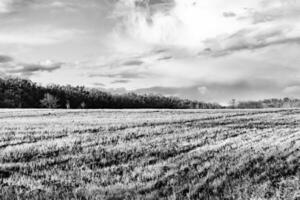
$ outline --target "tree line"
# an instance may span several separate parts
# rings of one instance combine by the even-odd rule
[[[243,109],[279,108],[291,108],[300,107],[300,100],[288,98],[278,99],[274,98],[257,101],[236,101],[234,98],[227,107],[214,103],[208,103],[177,98],[178,97],[167,97],[160,95],[149,94],[139,95],[134,93],[120,94],[113,94],[93,88],[92,89],[81,86],[76,86],[76,87],[69,85],[64,86],[53,84],[46,86],[42,86],[27,79],[15,78],[0,78],[0,108],[64,108],[71,109],[86,108],[90,109],[107,108],[115,109],[132,108],[149,108],[182,109],[220,109],[224,108]]]
[[[295,99],[286,97],[286,98],[281,99],[277,99],[275,98],[262,100],[256,101],[241,101],[237,103],[235,103],[236,101],[234,100],[232,101],[230,106],[231,108],[246,109],[254,109],[273,108],[299,108],[300,106],[300,99]]]
[[[27,79],[15,78],[0,78],[0,108],[67,108],[71,109],[84,108],[92,109],[105,108],[117,109],[128,108],[154,108],[177,109],[218,109],[223,107],[215,103],[207,103],[182,99],[174,97],[168,97],[150,94],[140,95],[134,93],[122,94],[113,94],[96,89],[92,89],[81,86],[76,86],[76,87],[68,85],[64,86],[54,84],[46,86],[42,86]]]

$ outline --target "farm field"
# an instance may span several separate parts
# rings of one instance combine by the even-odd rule
[[[0,110],[0,199],[87,199],[198,199],[300,199],[300,109],[275,109],[273,110],[67,110]]]

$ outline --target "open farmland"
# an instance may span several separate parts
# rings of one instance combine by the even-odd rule
[[[75,110],[71,111],[57,110],[0,110],[0,199],[148,199],[300,199],[300,110],[286,110],[128,110]]]

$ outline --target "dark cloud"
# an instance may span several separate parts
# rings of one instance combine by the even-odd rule
[[[127,61],[122,64],[122,65],[129,66],[139,66],[143,64],[144,64],[144,62],[139,60],[129,60],[131,61]]]
[[[110,73],[96,74],[92,74],[88,76],[91,77],[100,77],[111,78],[128,79],[134,79],[141,78],[145,77],[140,73],[132,72],[121,72],[117,73]]]
[[[6,63],[10,62],[14,60],[12,57],[5,55],[0,55],[0,63]]]
[[[38,64],[28,64],[24,65],[22,70],[20,71],[25,72],[23,71],[28,72],[33,72],[42,71],[51,72],[61,68],[61,64],[55,64],[50,66],[46,66]]]
[[[135,1],[136,8],[137,7],[145,8],[149,10],[151,11],[149,12],[163,12],[168,11],[174,7],[175,5],[175,1],[173,0],[141,0],[139,1]]]
[[[127,80],[121,79],[123,80],[116,80],[111,82],[111,84],[121,84],[119,83],[123,84],[131,82],[129,81],[131,80]]]
[[[236,14],[233,12],[224,12],[223,15],[225,18],[229,18],[236,17]]]
[[[269,22],[273,21],[281,17],[277,14],[279,13],[274,13],[258,12],[254,12],[251,17],[252,19],[253,24],[256,24]]]
[[[6,9],[5,15],[6,14],[16,13],[18,12],[25,9],[26,8],[34,4],[39,3],[38,1],[34,0],[10,0],[12,1],[8,1],[5,3]]]
[[[97,87],[104,87],[106,85],[102,83],[94,83],[93,85]]]
[[[201,55],[208,55],[216,57],[223,56],[231,54],[235,52],[246,50],[252,50],[264,48],[270,46],[284,44],[300,44],[300,37],[286,37],[285,34],[284,29],[268,30],[264,32],[256,32],[252,30],[244,29],[226,37],[218,37],[213,39],[209,39],[204,42],[207,47],[198,54]]]
[[[148,0],[148,1],[150,5],[165,4],[173,4],[174,2],[174,0]]]
[[[248,16],[245,16],[238,19],[243,20],[251,20],[253,24],[266,23],[273,21],[280,20],[287,20],[296,19],[300,17],[300,5],[299,1],[295,0],[273,0],[271,1],[267,0],[263,0],[261,3],[261,7],[264,9],[257,10],[251,9],[247,10],[249,11]]]
[[[157,59],[159,60],[169,60],[173,58],[172,56],[165,56],[163,57]]]
[[[159,54],[164,53],[168,51],[167,49],[159,49],[157,50],[153,50],[153,54]]]
[[[298,4],[298,9],[293,9],[292,7],[289,9],[285,9],[284,12],[282,10],[278,9],[272,9],[267,11],[261,12],[258,11],[251,14],[253,15],[249,16],[252,18],[253,24],[264,23],[272,21],[285,19],[288,20],[292,18],[299,18],[300,16],[300,11],[299,13],[300,7]]]
[[[36,72],[52,72],[61,68],[62,67],[62,63],[53,63],[48,65],[38,64],[17,64],[15,67],[15,69],[11,69],[7,71],[10,74],[20,74],[23,76],[30,76],[34,74]]]

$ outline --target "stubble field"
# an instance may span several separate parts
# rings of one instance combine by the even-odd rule
[[[74,110],[70,111],[58,110],[0,110],[0,199],[92,199],[239,199],[300,199],[300,109],[283,109],[281,110]]]

